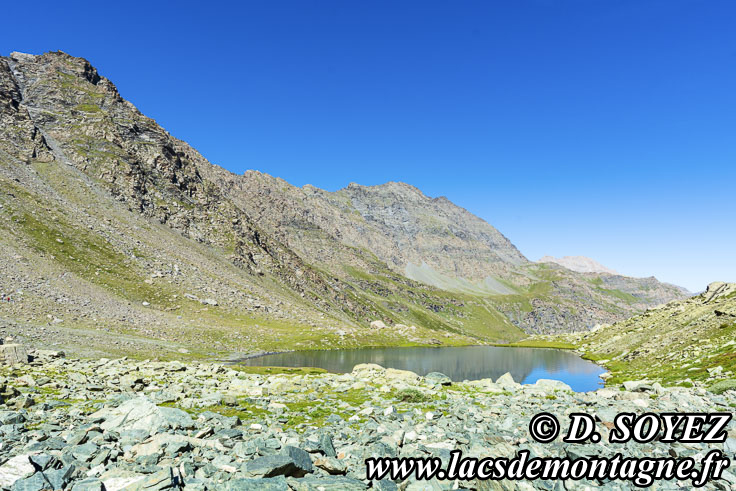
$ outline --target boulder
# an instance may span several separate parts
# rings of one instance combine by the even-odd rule
[[[343,475],[347,473],[347,465],[342,461],[334,457],[320,457],[315,460],[314,465],[319,468],[327,472],[332,475]]]
[[[76,482],[71,489],[71,491],[105,491],[103,484],[99,479],[95,478],[88,478]]]
[[[398,491],[398,486],[394,482],[387,479],[372,481],[372,490],[379,491]]]
[[[290,476],[299,472],[298,467],[294,460],[287,455],[267,455],[250,461],[245,464],[245,477],[261,477]]]
[[[155,491],[180,489],[183,483],[178,471],[173,468],[167,468],[147,476],[122,488],[122,491]]]
[[[35,351],[35,355],[34,358],[45,359],[50,359],[48,360],[55,359],[64,358],[65,356],[64,351],[50,350],[46,350],[40,349]]]
[[[277,477],[269,478],[241,478],[231,479],[222,485],[222,489],[226,491],[289,491],[289,487],[286,480],[282,475]]]
[[[383,374],[384,378],[390,381],[397,381],[409,383],[413,383],[419,380],[419,375],[413,372],[407,370],[403,370],[388,368]]]
[[[60,469],[54,470],[48,470],[43,473],[43,476],[50,485],[51,489],[57,490],[66,489],[68,484],[71,480],[76,469],[74,465],[70,465]]]
[[[25,454],[13,457],[0,466],[0,488],[3,489],[10,488],[16,481],[34,475],[35,469],[29,458],[31,455]]]
[[[449,376],[439,372],[430,372],[425,376],[425,380],[426,380],[433,384],[438,385],[448,386],[452,384],[452,381]]]
[[[295,491],[338,491],[353,490],[357,491],[367,489],[367,486],[361,481],[351,478],[342,476],[326,477],[313,477],[311,476],[299,479],[287,479],[288,483],[291,489]]]
[[[319,440],[318,445],[319,450],[327,457],[336,457],[337,455],[331,436],[327,433],[322,433]]]
[[[727,454],[728,453],[736,455],[736,437],[728,437],[724,443],[724,450]]]
[[[520,387],[520,384],[516,383],[513,378],[511,374],[507,372],[496,380],[496,384],[505,390],[514,390]]]
[[[379,320],[375,320],[370,323],[370,327],[373,329],[382,329],[387,328],[386,324],[383,321]]]
[[[311,458],[306,451],[294,446],[285,446],[280,453],[289,457],[295,462],[296,470],[292,472],[292,475],[296,477],[302,477],[307,474],[313,472],[313,466]]]
[[[568,385],[563,382],[557,380],[547,379],[540,379],[536,381],[535,386],[542,389],[546,391],[552,392],[558,390],[573,392],[572,388]]]
[[[40,472],[36,472],[36,473],[28,477],[16,480],[11,488],[11,491],[42,491],[46,489],[58,489],[56,488],[52,488],[50,484],[45,477],[44,473]]]
[[[239,396],[260,397],[264,395],[264,388],[255,384],[253,380],[245,379],[235,378],[230,381],[228,388],[228,394],[235,396]]]
[[[115,408],[105,408],[93,414],[90,418],[105,420],[101,425],[102,429],[107,431],[112,430],[119,432],[125,430],[146,430],[150,435],[166,429],[193,428],[193,422],[190,416],[180,409],[157,406],[145,397],[139,397],[127,401]]]
[[[625,390],[633,392],[639,392],[652,391],[654,390],[649,381],[641,380],[635,381],[625,381],[623,384]]]
[[[29,359],[28,353],[23,345],[17,344],[4,344],[0,346],[0,364],[4,364],[8,365],[28,363]]]
[[[353,375],[364,372],[382,372],[386,369],[378,364],[368,363],[364,363],[362,364],[355,365],[352,371]]]

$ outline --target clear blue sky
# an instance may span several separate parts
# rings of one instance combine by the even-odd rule
[[[450,2],[316,1],[196,2],[36,2],[7,9],[0,35],[0,53],[16,50],[34,53],[59,49],[89,59],[128,99],[178,137],[188,141],[213,162],[237,173],[253,168],[284,178],[295,185],[311,184],[335,191],[353,181],[372,185],[395,179],[412,183],[431,196],[443,195],[489,221],[512,240],[530,260],[545,255],[587,255],[625,274],[656,277],[699,291],[710,281],[736,279],[736,2],[675,0]]]

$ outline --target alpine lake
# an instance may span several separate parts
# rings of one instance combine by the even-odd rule
[[[456,382],[491,378],[495,380],[506,372],[510,373],[515,381],[524,384],[532,384],[541,379],[553,379],[566,383],[576,392],[592,391],[604,386],[600,376],[606,371],[591,361],[585,360],[571,352],[555,349],[486,346],[454,347],[369,348],[346,350],[317,350],[277,353],[241,360],[242,364],[249,366],[308,367],[322,368],[333,373],[351,372],[354,366],[363,363],[374,363],[383,367],[408,370],[423,376],[431,372],[441,372]]]

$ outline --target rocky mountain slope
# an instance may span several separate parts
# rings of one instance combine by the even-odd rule
[[[488,223],[443,198],[430,198],[413,186],[393,182],[378,186],[351,185],[336,192],[328,192],[309,185],[299,188],[277,178],[251,170],[240,176],[212,166],[201,171],[216,182],[226,195],[244,209],[263,227],[302,257],[348,282],[358,280],[378,286],[377,290],[393,286],[383,277],[392,272],[447,291],[483,298],[483,307],[500,312],[515,325],[529,332],[545,332],[588,329],[599,323],[613,322],[651,306],[687,296],[685,289],[661,283],[653,278],[630,278],[615,274],[580,274],[558,265],[541,264],[528,261],[509,240]]]
[[[79,351],[160,355],[190,351],[192,356],[289,348],[348,347],[366,345],[455,344],[518,340],[527,332],[588,329],[597,323],[616,321],[650,306],[686,295],[682,290],[656,281],[609,275],[580,275],[559,267],[530,263],[498,230],[443,198],[431,198],[401,182],[372,187],[352,185],[333,194],[313,187],[296,188],[281,180],[253,171],[239,177],[207,162],[197,151],[171,135],[121,97],[115,86],[85,60],[57,52],[34,56],[18,53],[0,59],[0,258],[1,328],[8,333],[75,346]],[[387,329],[369,328],[373,320],[383,320]]]
[[[565,335],[563,339],[576,345],[580,351],[608,368],[614,381],[629,379],[648,379],[670,385],[690,385],[696,382],[711,384],[731,380],[732,386],[736,386],[736,349],[736,284],[716,282],[709,285],[705,292],[685,300],[672,302],[615,324],[602,326],[589,332]]]
[[[590,258],[582,256],[565,256],[560,258],[556,258],[551,256],[545,256],[539,259],[538,263],[554,263],[573,271],[584,273],[604,273],[614,275],[619,275],[616,271],[606,267],[594,260]]]

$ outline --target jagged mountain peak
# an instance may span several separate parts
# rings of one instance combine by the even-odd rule
[[[389,181],[384,183],[375,185],[364,185],[353,182],[349,183],[343,190],[361,190],[379,192],[391,192],[399,194],[411,193],[426,198],[427,197],[420,189],[413,185],[400,181]]]

